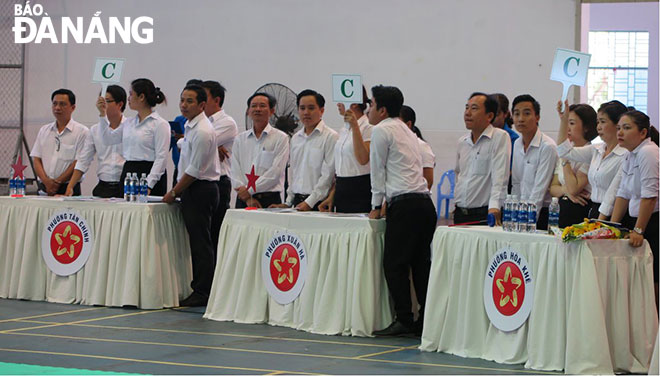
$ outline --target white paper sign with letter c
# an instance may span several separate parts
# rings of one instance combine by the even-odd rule
[[[122,71],[123,69],[124,59],[116,58],[97,58],[95,64],[92,82],[97,83],[116,83],[120,82]]]
[[[361,75],[334,74],[332,75],[333,89],[333,101],[341,103],[362,103],[363,100],[362,95]]]
[[[568,91],[571,85],[584,86],[586,82],[591,55],[576,51],[558,48],[556,52],[552,68],[550,79],[556,81],[562,82],[564,86],[562,98],[562,101],[566,99]]]

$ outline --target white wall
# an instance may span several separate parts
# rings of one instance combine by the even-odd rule
[[[437,156],[436,183],[443,172],[454,165],[456,139],[465,132],[462,116],[466,99],[472,91],[503,92],[512,99],[516,94],[531,93],[540,101],[542,108],[542,130],[556,130],[554,104],[561,93],[561,84],[548,79],[556,47],[575,48],[576,0],[406,0],[342,0],[324,1],[316,0],[132,1],[50,0],[43,5],[51,18],[82,16],[88,21],[95,11],[102,11],[101,17],[118,16],[150,16],[154,18],[154,43],[150,45],[124,45],[30,44],[27,49],[26,112],[28,142],[32,143],[40,125],[51,121],[49,98],[51,92],[58,87],[69,87],[78,95],[78,107],[73,117],[90,126],[97,120],[94,103],[100,87],[90,84],[94,57],[126,57],[123,87],[136,77],[150,77],[168,96],[170,105],[157,108],[160,114],[170,119],[178,114],[178,94],[188,78],[217,79],[229,89],[225,109],[242,125],[246,98],[259,86],[268,82],[284,83],[296,92],[309,87],[320,91],[331,102],[331,73],[359,73],[368,87],[377,84],[397,85],[403,91],[406,103],[417,111],[418,124]],[[332,126],[339,127],[342,122],[330,102],[324,118]],[[83,186],[83,194],[89,194],[96,180],[93,170]]]

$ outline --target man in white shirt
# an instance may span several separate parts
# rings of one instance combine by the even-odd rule
[[[436,223],[436,213],[427,188],[427,183],[422,174],[422,163],[417,136],[398,118],[403,102],[403,95],[398,88],[379,85],[372,88],[372,106],[368,114],[370,123],[374,125],[371,141],[370,154],[372,197],[372,209],[368,218],[375,219],[381,218],[381,205],[387,199],[387,210],[383,265],[386,281],[394,302],[396,320],[389,327],[372,333],[379,336],[396,335],[410,333],[421,333],[431,259],[430,246]],[[413,323],[413,318],[409,279],[409,271],[411,271],[416,294],[420,307],[420,317],[417,323]]]
[[[207,100],[204,110],[215,131],[216,144],[220,166],[220,172],[221,176],[218,182],[219,198],[218,211],[213,224],[212,229],[214,236],[214,244],[217,249],[217,240],[222,222],[226,212],[230,205],[231,191],[231,181],[229,177],[231,170],[230,154],[234,140],[238,133],[237,125],[233,118],[225,113],[222,107],[224,103],[226,90],[218,81],[204,81],[201,85],[204,89],[207,95]]]
[[[435,156],[430,145],[424,141],[421,132],[418,127],[415,126],[416,120],[416,114],[413,108],[403,104],[399,117],[418,138],[419,148],[420,154],[422,158],[423,175],[426,180],[429,191],[432,189],[434,177],[435,160]]]
[[[492,122],[497,112],[498,104],[494,97],[480,92],[474,92],[470,97],[465,107],[464,116],[465,127],[471,132],[460,138],[458,144],[455,171],[456,175],[454,223],[464,223],[468,222],[486,220],[488,214],[493,214],[496,220],[497,225],[501,225],[501,215],[500,211],[506,195],[509,172],[509,160],[511,152],[511,143],[508,135],[504,130],[493,127]]]
[[[180,108],[182,115],[187,119],[178,167],[178,183],[161,200],[167,203],[173,203],[180,194],[183,218],[189,235],[193,269],[192,294],[178,304],[181,306],[203,306],[207,303],[213,278],[216,260],[212,230],[213,217],[216,215],[218,203],[218,181],[221,176],[214,129],[204,113],[204,106],[207,99],[205,90],[200,85],[187,85],[181,93]]]
[[[39,179],[39,193],[51,196],[58,194],[65,194],[68,183],[73,173],[76,162],[84,147],[87,136],[89,132],[88,128],[72,119],[72,114],[75,109],[75,96],[73,92],[67,89],[58,89],[51,94],[52,112],[57,121],[43,126],[38,133],[33,149],[30,155],[33,159],[36,172]],[[73,188],[73,195],[80,196],[80,184],[76,184]]]
[[[551,199],[550,193],[548,189],[553,176],[557,158],[557,150],[555,141],[541,132],[538,125],[540,118],[540,104],[530,95],[526,94],[517,96],[514,100],[512,105],[514,122],[516,129],[522,136],[515,141],[513,148],[512,187],[512,194],[517,195],[519,200],[535,203],[537,208],[537,229],[543,230],[547,229],[548,206]]]
[[[72,196],[74,188],[88,170],[96,154],[98,158],[97,171],[98,183],[92,191],[93,196],[106,198],[115,197],[122,198],[123,192],[120,177],[124,162],[121,144],[107,145],[103,142],[100,122],[91,127],[80,157],[77,161],[73,174],[69,183],[65,195]],[[127,96],[125,90],[119,85],[109,85],[106,92],[104,104],[97,100],[97,107],[104,106],[110,129],[114,130],[121,126],[124,120],[123,113],[125,109]]]
[[[237,193],[236,208],[255,207],[261,207],[266,208],[273,204],[281,204],[284,185],[286,164],[289,156],[289,137],[283,132],[271,126],[268,119],[275,113],[276,99],[269,94],[262,92],[258,92],[247,98],[248,114],[253,124],[252,128],[238,135],[235,139],[232,150],[231,165],[231,172],[232,186]]]
[[[325,101],[323,96],[314,90],[306,89],[299,93],[297,97],[297,102],[300,120],[303,124],[303,128],[294,134],[291,140],[289,175],[286,204],[276,205],[282,207],[293,207],[301,211],[318,210],[318,204],[327,197],[333,182],[335,172],[334,157],[334,150],[338,137],[338,133],[328,127],[322,119]]]

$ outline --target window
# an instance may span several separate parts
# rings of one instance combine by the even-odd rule
[[[592,55],[588,75],[587,91],[588,103],[596,109],[603,103],[612,100],[618,100],[628,106],[632,106],[643,112],[647,112],[648,98],[649,32],[624,31],[590,31],[588,52]]]

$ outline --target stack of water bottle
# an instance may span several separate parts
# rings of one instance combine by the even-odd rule
[[[525,232],[536,233],[537,211],[537,207],[535,203],[531,201],[519,201],[517,195],[507,195],[504,205],[503,216],[503,230],[509,232]],[[554,197],[549,208],[549,216],[548,225],[549,233],[553,234],[552,229],[558,229],[559,209],[558,199]]]
[[[128,202],[134,202],[145,203],[147,202],[148,188],[147,177],[146,173],[142,173],[141,177],[142,178],[138,179],[137,173],[127,173],[124,182],[124,200]]]
[[[9,196],[23,196],[25,195],[26,185],[25,179],[21,177],[14,177],[16,178],[11,178],[9,182]]]

